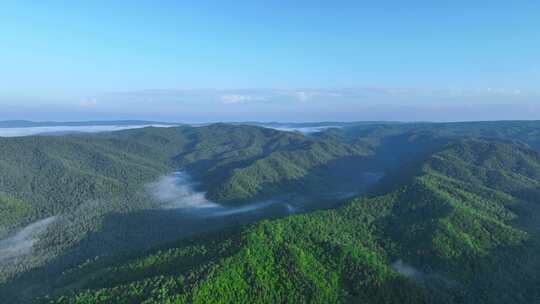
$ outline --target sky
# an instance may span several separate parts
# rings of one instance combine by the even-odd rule
[[[540,119],[540,1],[417,1],[256,1],[7,1],[0,2],[0,119],[71,120],[141,119],[182,122],[237,121],[352,121],[356,120],[447,121],[511,119]]]

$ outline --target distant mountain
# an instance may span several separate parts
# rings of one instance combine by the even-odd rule
[[[0,137],[42,136],[58,136],[85,133],[91,133],[110,132],[127,129],[141,128],[150,126],[161,127],[167,127],[178,126],[179,124],[164,123],[145,121],[100,121],[78,122],[41,122],[19,121],[5,121],[0,123]]]

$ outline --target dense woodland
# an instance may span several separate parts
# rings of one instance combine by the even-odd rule
[[[480,122],[445,124],[351,124],[309,135],[250,126],[218,124],[202,127],[149,128],[91,135],[41,136],[0,139],[0,238],[7,238],[37,220],[55,217],[31,250],[33,254],[1,262],[0,295],[6,303],[357,303],[539,303],[540,297],[540,207],[536,201],[540,193],[540,122]],[[195,228],[190,235],[182,235],[176,227],[187,220],[162,209],[144,190],[144,185],[168,173],[181,170],[189,173],[198,183],[198,190],[205,191],[208,199],[225,206],[242,206],[251,202],[289,194],[303,198],[302,213],[285,217],[268,214],[269,219],[228,222],[208,230],[208,223],[191,219]],[[359,177],[366,172],[385,172],[383,178],[367,189]],[[343,199],[338,193],[354,191],[354,199]]]

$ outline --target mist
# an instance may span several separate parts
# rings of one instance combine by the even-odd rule
[[[264,127],[273,129],[281,131],[292,132],[297,132],[301,133],[305,135],[316,133],[319,133],[327,129],[336,128],[342,128],[342,126],[329,126],[307,127],[297,127],[285,125],[281,126],[282,125],[278,126],[274,127],[275,126],[264,125]]]
[[[267,208],[276,205],[284,205],[285,209],[289,213],[293,213],[296,209],[289,204],[285,204],[276,199],[272,199],[260,202],[253,203],[237,207],[226,207],[211,201],[206,198],[206,193],[194,189],[199,184],[194,182],[188,174],[184,172],[176,172],[170,175],[160,177],[157,181],[146,185],[146,189],[152,198],[159,203],[159,207],[163,209],[169,209],[182,210],[195,216],[204,217],[220,217],[243,213],[248,213]]]
[[[405,277],[410,279],[428,288],[440,291],[446,291],[454,289],[460,289],[464,286],[457,282],[447,278],[439,273],[431,272],[425,273],[419,270],[411,265],[406,263],[403,260],[399,259],[390,265],[390,268],[394,271]]]
[[[53,216],[35,222],[28,225],[16,233],[12,236],[0,241],[0,265],[7,263],[11,263],[18,259],[30,254],[31,254],[36,243],[40,240],[40,236],[46,231],[49,225],[56,221],[57,217]]]
[[[182,172],[176,172],[170,175],[163,176],[156,181],[147,185],[146,189],[155,200],[160,203],[160,207],[164,209],[188,209],[211,208],[219,207],[218,205],[206,199],[204,192],[198,192],[193,189],[196,185],[186,173]]]
[[[4,128],[0,128],[0,137],[17,137],[37,135],[63,135],[69,133],[91,133],[108,132],[149,127],[171,127],[171,125],[153,124],[148,124],[146,125],[102,125],[80,126],[60,126],[38,127],[24,127]]]
[[[391,264],[391,269],[400,274],[408,278],[414,279],[418,279],[422,277],[423,276],[422,272],[419,271],[411,265],[407,264],[401,260],[398,260]]]

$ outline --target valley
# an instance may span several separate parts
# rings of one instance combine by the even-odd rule
[[[214,302],[223,297],[235,302],[266,298],[278,302],[346,302],[360,298],[369,303],[392,302],[395,297],[414,303],[475,303],[488,299],[491,304],[532,285],[540,236],[532,221],[539,216],[534,200],[539,190],[540,166],[535,133],[539,126],[532,122],[503,122],[498,123],[414,124],[354,124],[307,133],[269,129],[256,126],[219,124],[196,127],[144,128],[94,134],[0,138],[2,176],[0,176],[2,211],[0,251],[1,278],[0,293],[7,302],[95,303]],[[508,264],[498,276],[489,275],[488,268],[501,261]],[[294,268],[298,276],[281,277],[281,271]],[[537,294],[522,290],[523,299],[529,300]],[[508,255],[524,264],[509,263]],[[504,280],[510,272],[515,283]],[[489,288],[483,286],[497,286],[498,293]]]

